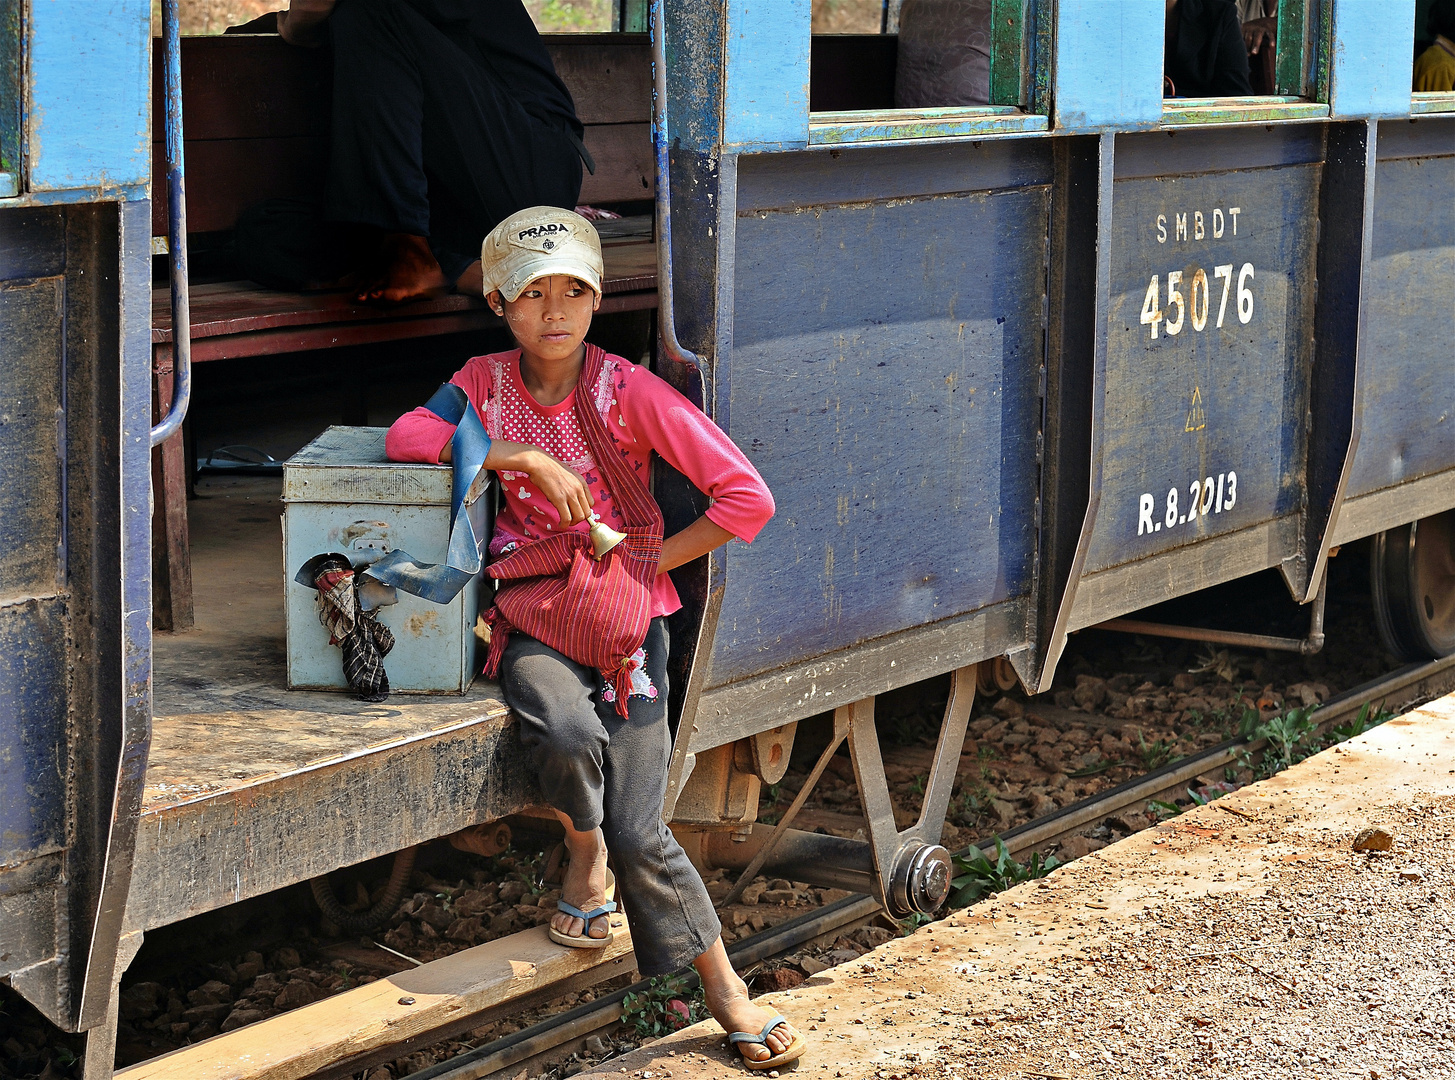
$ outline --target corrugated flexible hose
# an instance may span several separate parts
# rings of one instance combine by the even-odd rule
[[[340,904],[326,874],[310,879],[312,895],[325,916],[343,931],[351,934],[372,931],[383,925],[395,914],[407,888],[416,859],[417,847],[410,847],[396,853],[390,878],[379,900],[364,912],[349,911]]]

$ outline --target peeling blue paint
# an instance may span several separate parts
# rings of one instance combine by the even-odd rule
[[[150,5],[148,0],[32,0],[27,33],[29,53],[22,122],[29,178],[28,187],[31,192],[77,192],[72,201],[92,201],[98,189],[111,198],[129,199],[148,189],[150,178]]]
[[[1056,8],[1053,80],[1053,128],[1062,133],[1114,129],[1125,131],[1153,126],[1161,121],[1164,11],[1164,0],[1060,0]]]
[[[1339,0],[1332,9],[1332,37],[1329,56],[1330,99],[1331,113],[1334,118],[1391,117],[1406,115],[1410,112],[1414,38],[1414,0]]]
[[[805,147],[808,142],[808,125],[811,13],[809,0],[728,0],[726,7],[726,68],[724,76],[723,147],[739,151],[783,150]]]

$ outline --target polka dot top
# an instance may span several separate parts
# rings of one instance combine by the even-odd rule
[[[687,399],[648,370],[609,354],[590,398],[627,463],[650,479],[651,455],[655,452],[713,499],[706,516],[741,539],[751,542],[775,511],[772,497],[760,475],[734,443]],[[450,381],[465,390],[492,439],[526,444],[546,452],[583,477],[593,498],[593,510],[604,523],[618,528],[623,522],[576,419],[573,394],[555,406],[542,405],[531,396],[520,376],[520,350],[472,358]],[[528,474],[502,470],[498,475],[504,498],[489,548],[496,556],[510,545],[551,536],[560,529],[560,516]],[[455,427],[422,407],[402,416],[390,429],[386,445],[391,461],[437,462]],[[681,606],[669,576],[662,574],[654,587],[652,615],[668,614]],[[584,532],[589,526],[582,522],[573,528]]]

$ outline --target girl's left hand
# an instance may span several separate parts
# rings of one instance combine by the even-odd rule
[[[659,564],[659,574],[692,561],[726,543],[734,537],[733,533],[721,527],[704,515],[683,530],[664,539],[662,554]]]

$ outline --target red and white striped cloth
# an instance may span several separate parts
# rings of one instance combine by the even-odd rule
[[[648,487],[612,440],[590,396],[605,363],[605,352],[590,343],[572,400],[577,421],[624,522],[620,529],[627,537],[598,561],[587,532],[570,531],[527,542],[487,568],[488,575],[504,583],[485,619],[492,633],[485,665],[486,677],[495,678],[511,631],[519,629],[577,662],[599,669],[614,688],[618,714],[626,718],[635,653],[643,646],[651,616],[652,594],[662,551],[663,517]]]

